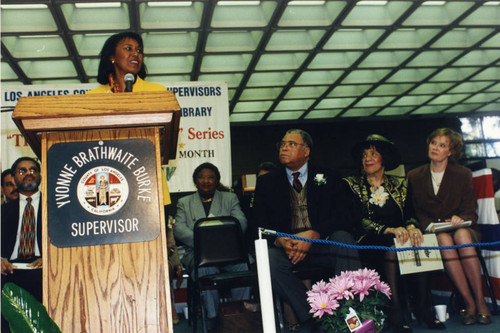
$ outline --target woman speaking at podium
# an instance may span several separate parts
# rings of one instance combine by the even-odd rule
[[[100,53],[100,60],[97,81],[103,85],[87,93],[117,93],[129,91],[135,92],[152,91],[164,91],[167,89],[162,85],[145,81],[146,73],[146,68],[143,59],[143,41],[140,35],[133,32],[123,32],[110,36],[105,43]],[[126,81],[128,81],[128,90]]]

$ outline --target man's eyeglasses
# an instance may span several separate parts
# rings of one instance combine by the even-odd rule
[[[32,166],[29,170],[25,168],[21,168],[17,169],[17,173],[20,175],[23,175],[29,172],[31,174],[35,174],[39,173],[39,170],[37,168],[33,167]]]
[[[281,141],[277,143],[277,148],[279,149],[287,147],[289,147],[293,149],[299,146],[299,145],[304,146],[304,144],[295,142],[296,141]]]

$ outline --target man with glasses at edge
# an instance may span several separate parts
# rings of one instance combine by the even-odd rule
[[[20,197],[1,206],[1,262],[2,288],[6,282],[12,282],[25,289],[41,302],[42,294],[41,221],[41,195],[39,188],[41,180],[40,165],[35,159],[28,157],[21,157],[14,162],[11,169],[12,175],[17,186]],[[2,319],[2,333],[5,323]]]
[[[255,225],[269,229],[311,239],[327,239],[354,245],[354,238],[346,231],[349,226],[343,225],[349,221],[345,207],[344,198],[340,191],[339,177],[320,169],[308,162],[313,144],[311,136],[305,131],[298,129],[292,129],[287,131],[284,137],[278,144],[279,160],[283,167],[274,172],[261,176],[257,180],[254,211]],[[307,289],[303,282],[291,272],[297,268],[310,268],[324,267],[336,275],[343,271],[360,269],[360,263],[357,251],[348,248],[296,240],[284,237],[273,237],[269,239],[270,246],[269,255],[273,291],[283,299],[289,302],[298,320],[293,330],[298,330],[298,323],[314,328],[306,293]]]

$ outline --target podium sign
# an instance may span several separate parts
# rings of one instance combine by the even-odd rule
[[[160,218],[158,210],[158,202],[156,178],[155,150],[152,141],[145,139],[130,139],[128,140],[92,141],[54,144],[49,150],[47,155],[48,177],[48,229],[50,242],[58,247],[84,246],[156,240],[160,233]]]

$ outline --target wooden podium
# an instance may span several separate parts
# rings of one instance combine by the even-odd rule
[[[168,260],[161,174],[162,155],[165,160],[175,158],[180,117],[180,108],[173,92],[154,92],[33,97],[20,98],[13,114],[13,119],[37,156],[41,158],[43,220],[42,224],[43,278],[43,302],[49,314],[64,332],[174,332],[171,320],[171,303],[168,272]],[[67,187],[48,188],[53,166],[60,162],[57,158],[51,157],[50,148],[68,145],[84,145],[90,142],[105,146],[107,142],[118,143],[137,142],[152,142],[151,162],[154,168],[151,177],[155,182],[156,193],[150,195],[154,200],[153,215],[158,217],[158,237],[145,241],[134,241],[132,236],[125,234],[116,234],[126,242],[81,246],[73,246],[71,239],[68,246],[61,247],[53,245],[51,236],[56,230],[49,218],[54,210],[52,201],[59,191],[75,192],[74,186],[66,182]],[[83,202],[78,196],[80,202],[73,198],[64,208],[72,206],[71,212],[80,209],[82,204],[94,203],[94,199]],[[64,167],[71,171],[60,174],[77,175],[78,166],[68,164]],[[91,228],[94,224],[87,223],[87,233],[84,238],[95,242],[88,234],[100,230]],[[132,195],[136,181],[128,179],[128,190]],[[123,203],[122,211],[136,198],[129,195],[127,201]],[[98,216],[96,220],[113,221],[104,216]],[[124,173],[134,163],[128,161]],[[63,218],[57,218],[58,223],[66,223]],[[111,189],[108,194],[104,199],[111,199]],[[98,209],[90,205],[89,211]],[[104,230],[101,223],[100,238]],[[127,181],[120,183],[123,188]],[[101,155],[101,165],[105,162]],[[46,169],[51,164],[51,170]]]

